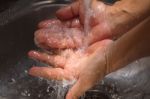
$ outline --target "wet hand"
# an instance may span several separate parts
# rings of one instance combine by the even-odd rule
[[[42,77],[47,79],[64,80],[70,80],[68,81],[76,80],[76,82],[73,86],[69,91],[66,97],[66,99],[77,99],[86,91],[92,87],[108,73],[107,70],[106,64],[105,49],[113,42],[110,40],[103,40],[105,41],[98,42],[92,45],[85,50],[85,52],[82,52],[82,50],[77,50],[67,49],[58,53],[55,56],[54,54],[52,55],[35,51],[31,51],[30,50],[29,55],[31,58],[39,60],[50,65],[49,67],[40,67],[34,66],[29,70],[29,74],[33,76],[35,76]]]
[[[83,0],[79,0],[61,9],[56,12],[56,17],[57,15],[58,19],[46,20],[39,23],[39,30],[37,30],[35,34],[39,34],[40,35],[35,35],[35,39],[38,45],[43,48],[45,49],[56,48],[62,49],[69,48],[77,48],[83,45],[83,39],[87,39],[89,45],[94,43],[95,42],[106,39],[116,39],[131,28],[133,27],[133,18],[130,14],[123,11],[117,4],[111,5],[107,5],[100,1],[94,0],[93,0],[91,4],[91,8],[90,25],[91,29],[89,32],[88,38],[83,35],[84,33],[84,23],[85,15],[83,3]],[[52,44],[55,43],[55,46]]]

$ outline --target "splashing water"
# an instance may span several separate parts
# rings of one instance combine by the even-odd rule
[[[57,91],[57,98],[55,99],[62,99],[63,96],[65,99],[65,95],[67,91],[76,81],[76,80],[69,81],[65,80],[61,81],[63,82],[58,82],[59,87],[58,85],[56,89]]]
[[[82,48],[79,48],[78,51],[82,51],[86,48],[88,47],[88,43],[86,38],[88,37],[90,29],[90,24],[91,10],[91,1],[93,0],[83,0],[84,6],[85,15],[84,24],[84,35],[85,37]],[[58,86],[56,86],[56,90],[58,91],[57,94],[57,98],[55,99],[62,99],[62,95],[63,97],[65,93],[63,92],[67,92],[65,91],[69,89],[67,88],[70,88],[74,83],[75,85],[76,80],[69,81],[63,80],[63,81],[58,83]],[[79,99],[84,99],[85,96],[84,95]]]
[[[48,86],[46,91],[49,93],[50,91],[50,87],[53,87],[55,91],[56,94],[57,92],[57,94],[55,97],[54,95],[55,99],[64,99],[64,98],[66,94],[66,93],[71,86],[72,88],[72,85],[74,85],[76,81],[76,78],[75,80],[69,81],[65,80],[61,81],[55,81],[55,84],[52,84],[52,81],[49,81],[49,88]],[[84,49],[88,47],[88,44],[87,39],[86,39],[89,34],[90,28],[90,24],[89,26],[90,22],[91,12],[91,6],[90,8],[91,2],[91,0],[83,0],[84,4],[85,17],[84,22],[84,34],[85,38],[83,44],[84,42],[83,47],[84,48],[79,48],[77,52],[80,51],[84,51]],[[58,29],[58,32],[61,31],[59,27],[54,27],[53,25],[52,31],[57,31]],[[22,93],[22,95],[26,95],[29,96],[30,94],[26,91]],[[76,30],[70,30],[72,31],[68,31],[70,32],[70,36],[72,36],[71,33],[75,32],[79,32]],[[41,94],[39,94],[38,96],[40,99],[41,95]],[[84,99],[85,96],[82,96],[81,99]],[[67,29],[65,29],[63,30],[68,32]],[[53,95],[52,93],[51,95]],[[69,37],[68,38],[69,40]]]
[[[85,36],[88,36],[89,30],[90,32],[90,24],[89,26],[90,22],[89,19],[90,21],[91,11],[91,0],[83,0],[84,2],[84,8],[85,14],[84,18],[85,16],[84,23],[84,28]]]
[[[86,38],[88,37],[90,29],[90,24],[91,10],[91,2],[92,4],[91,0],[83,0],[84,6],[84,12],[85,10],[84,15],[84,34],[85,38],[83,43],[83,47],[86,48],[88,47],[88,42]]]

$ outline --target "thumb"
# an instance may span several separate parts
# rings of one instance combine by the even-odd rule
[[[89,89],[93,86],[92,85],[90,82],[88,84],[87,80],[81,79],[79,79],[76,83],[69,91],[66,96],[66,99],[77,99],[81,96]]]
[[[75,2],[63,8],[59,9],[56,13],[57,18],[61,19],[62,20],[66,20],[71,19],[79,15],[79,2]]]

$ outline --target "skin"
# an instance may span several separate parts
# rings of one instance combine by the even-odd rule
[[[100,41],[106,39],[110,39],[115,40],[122,35],[128,31],[146,18],[150,15],[150,2],[149,0],[145,0],[141,2],[141,0],[125,0],[117,1],[115,4],[111,5],[107,5],[100,1],[94,0],[92,0],[91,6],[92,14],[90,18],[90,24],[91,29],[88,36],[86,37],[82,34],[84,34],[84,15],[83,0],[79,0],[61,9],[56,12],[56,15],[58,19],[52,19],[43,21],[38,24],[39,28],[36,32],[35,35],[35,40],[38,46],[44,49],[50,50],[51,49],[55,49],[76,48],[81,47],[84,43],[84,39],[86,39],[86,41],[89,45],[94,43],[95,42]],[[74,31],[76,32],[71,32]]]
[[[29,56],[33,58],[50,64],[53,65],[53,68],[47,67],[32,67],[29,72],[30,75],[35,76],[42,77],[47,79],[64,80],[62,79],[72,80],[76,79],[77,81],[74,86],[70,89],[66,97],[66,99],[77,99],[86,91],[95,85],[97,81],[101,80],[102,79],[108,74],[119,69],[133,61],[143,57],[150,56],[150,46],[148,46],[150,41],[150,18],[148,18],[132,30],[131,31],[127,33],[119,39],[117,41],[113,42],[109,40],[106,40],[98,42],[88,47],[84,54],[77,51],[70,50],[62,51],[60,55],[56,55],[54,56],[43,53],[37,52],[38,51],[33,51],[29,52]],[[69,57],[66,57],[65,56],[67,52],[67,56],[69,55]],[[124,58],[121,57],[124,56]],[[64,61],[59,61],[62,60]]]
[[[81,73],[83,68],[82,68],[80,64],[82,64],[86,63],[91,67],[89,62],[89,65],[88,62],[91,59],[88,57],[92,57],[97,50],[101,50],[101,52],[102,56],[106,55],[104,53],[106,46],[110,45],[113,42],[110,40],[103,40],[105,41],[98,42],[90,46],[84,51],[81,49],[76,50],[68,49],[59,52],[59,53],[51,55],[47,53],[44,53],[36,51],[30,51],[28,54],[30,58],[38,60],[48,64],[54,68],[46,67],[41,67],[43,68],[38,67],[34,67],[30,69],[29,74],[33,75],[34,76],[38,76],[43,77],[49,79],[64,80],[62,79],[71,80],[78,79],[80,74]],[[87,65],[84,66],[87,67]],[[89,70],[90,72],[90,69]]]
[[[107,54],[109,63],[111,65],[109,69],[110,71],[111,72],[123,67],[132,62],[143,57],[147,57],[150,56],[150,48],[149,44],[150,40],[150,28],[149,30],[150,24],[150,17],[147,18],[142,22],[126,34],[120,38],[116,41],[115,42],[115,43],[111,45],[113,46],[109,46],[111,47],[107,49],[111,51],[108,51],[108,56]],[[120,51],[117,50],[119,49]]]
[[[133,29],[122,36],[117,40],[114,42],[105,38],[105,40],[99,41],[91,45],[87,48],[86,48],[84,52],[80,52],[80,50],[70,49],[62,50],[58,53],[52,55],[50,54],[33,51],[29,52],[29,56],[32,58],[45,62],[53,66],[53,68],[47,67],[34,67],[30,69],[29,74],[33,75],[34,76],[38,76],[49,79],[63,80],[64,79],[71,80],[76,79],[76,83],[75,84],[69,91],[66,97],[66,99],[77,99],[86,91],[95,85],[97,81],[101,80],[102,79],[108,74],[119,69],[133,61],[140,58],[145,57],[150,55],[150,47],[148,43],[149,41],[150,43],[150,28],[149,30],[150,25],[150,21],[149,14],[147,13],[149,1],[147,0],[145,6],[140,6],[143,2],[138,5],[144,9],[144,11],[142,11],[148,14],[142,14],[144,15],[142,16],[137,18],[139,19],[136,24],[140,22],[142,22]],[[59,44],[55,47],[53,46],[57,44],[58,43],[54,42],[47,46],[47,43],[41,43],[38,41],[42,39],[37,39],[35,38],[38,44],[43,48],[47,48],[51,47],[50,45],[55,48],[59,48]],[[82,31],[82,28],[77,26],[81,26],[81,24],[77,24],[75,25],[74,25],[73,29],[78,29]],[[61,27],[63,28],[67,26],[68,29],[72,27],[65,22],[59,22],[62,24],[66,24]],[[114,22],[115,24],[120,22],[121,23],[124,22],[126,24],[127,21],[123,21],[119,22],[121,17],[119,17],[119,20]],[[121,2],[125,2],[125,0],[123,0],[119,2],[114,5],[118,6],[122,4]],[[131,0],[126,0],[126,4],[131,4]],[[131,7],[133,12],[135,7],[134,4],[132,6],[128,6]],[[141,11],[136,9],[139,9],[137,6],[135,11],[136,12]],[[67,47],[68,49],[70,46],[66,46],[64,47],[60,47],[63,49]],[[35,36],[40,35],[39,31]],[[138,0],[137,0],[135,4],[139,4]],[[126,8],[124,5],[122,5],[123,9]],[[46,27],[46,28],[50,28],[54,26],[53,25],[50,27]],[[68,17],[64,19],[64,20],[68,20]],[[75,17],[72,14],[71,18]],[[118,31],[117,29],[113,31]],[[116,33],[117,35],[121,33]],[[135,24],[133,20],[132,22]],[[107,28],[103,28],[101,29],[105,29]],[[127,9],[125,12],[128,11]],[[60,12],[57,13],[61,13],[61,10]],[[111,19],[108,18],[107,20]],[[73,20],[70,21],[73,22]],[[61,32],[60,35],[62,35]],[[132,27],[134,26],[133,24]],[[123,58],[121,57],[124,56]]]
[[[98,42],[88,47],[85,51],[86,52],[81,52],[81,50],[74,51],[71,49],[67,49],[63,51],[59,54],[53,55],[48,55],[48,54],[35,51],[30,51],[29,53],[29,57],[50,64],[50,66],[48,67],[42,67],[34,66],[29,70],[29,74],[33,76],[42,77],[51,80],[51,79],[60,80],[64,80],[64,79],[69,81],[76,80],[76,83],[68,93],[66,97],[66,99],[78,99],[76,98],[82,95],[82,94],[90,88],[94,86],[97,81],[103,79],[103,78],[106,74],[106,68],[105,51],[106,47],[110,45],[113,42],[110,40],[103,40],[105,41]],[[97,58],[96,53],[99,53],[99,55]],[[101,64],[101,66],[98,65]],[[96,59],[98,58],[99,60]]]
[[[33,76],[44,77],[42,78],[60,80],[66,79],[69,80],[77,80],[73,87],[70,89],[66,97],[66,99],[78,99],[84,92],[88,90],[95,85],[98,81],[103,79],[106,75],[121,68],[125,66],[131,62],[140,58],[150,56],[150,46],[148,46],[150,41],[150,28],[149,30],[150,24],[150,18],[149,18],[145,20],[132,30],[124,35],[119,39],[117,41],[113,42],[110,40],[104,40],[96,43],[87,48],[86,51],[81,53],[77,51],[72,51],[74,50],[67,51],[67,56],[69,55],[70,56],[65,58],[66,52],[64,51],[63,50],[61,54],[53,55],[54,56],[43,53],[45,54],[39,52],[33,51],[29,52],[29,56],[33,58],[41,61],[46,62],[52,65],[53,63],[53,68],[47,67],[37,67],[35,66],[30,69],[29,74]],[[60,60],[64,60],[61,63]],[[121,57],[124,56],[123,58]]]

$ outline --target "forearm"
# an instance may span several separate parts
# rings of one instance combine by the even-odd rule
[[[108,53],[107,55],[108,63],[108,73],[109,73],[118,69],[138,59],[143,57],[150,56],[150,44],[149,46],[150,40],[150,17],[146,19],[133,29],[124,35],[113,44],[112,45],[111,47],[107,49]]]
[[[119,36],[123,34],[131,29],[136,25],[142,21],[149,16],[150,16],[150,0],[142,0],[144,1],[138,0],[120,0],[118,1],[113,5],[112,6],[108,6],[109,12],[108,11],[110,17],[109,18],[109,19],[111,23],[108,24],[112,24],[112,26],[114,30],[113,32],[115,36]]]
[[[143,1],[139,0],[121,0],[117,2],[116,1],[116,5],[118,5],[120,9],[121,9],[126,12],[133,15],[135,17],[145,17],[149,15],[150,15],[150,0],[141,0]]]

